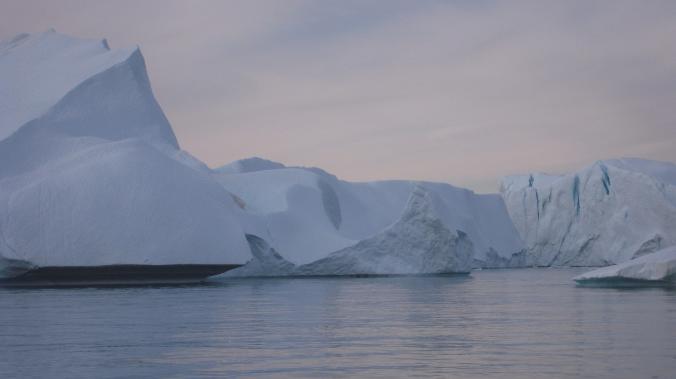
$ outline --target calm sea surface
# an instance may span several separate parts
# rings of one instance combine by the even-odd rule
[[[0,378],[19,378],[266,377],[383,377],[524,378],[676,378],[676,291],[662,288],[626,289],[577,288],[569,278],[585,270],[574,269],[479,270],[468,276],[281,279],[248,279],[228,280],[208,285],[184,286],[54,289],[0,289]]]

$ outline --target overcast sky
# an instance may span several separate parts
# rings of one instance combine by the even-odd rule
[[[399,178],[443,181],[485,192],[497,191],[499,176],[532,171],[560,172],[585,166],[599,159],[627,156],[676,161],[676,1],[411,1],[277,1],[53,1],[1,0],[0,5],[0,40],[22,32],[37,32],[53,27],[60,32],[88,38],[107,38],[112,48],[140,44],[156,96],[173,126],[182,147],[213,167],[244,157],[259,156],[293,165],[319,166],[349,181]]]

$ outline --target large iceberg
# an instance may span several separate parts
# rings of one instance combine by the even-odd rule
[[[316,168],[296,168],[257,158],[241,160],[213,171],[179,147],[173,131],[154,97],[139,48],[111,50],[106,41],[81,40],[50,31],[33,35],[23,34],[0,44],[0,187],[0,276],[15,276],[33,270],[53,268],[135,266],[191,265],[245,265],[237,275],[326,274],[367,274],[465,272],[473,265],[506,266],[519,259],[522,244],[499,195],[481,195],[445,184],[407,181],[349,183]]]
[[[526,246],[526,265],[545,266],[605,266],[624,262],[656,251],[662,248],[676,244],[676,165],[670,163],[627,158],[621,159],[600,161],[577,172],[561,176],[541,174],[535,174],[507,177],[502,181],[501,190],[510,215]]]
[[[468,190],[441,183],[406,181],[386,181],[355,183],[341,180],[321,169],[290,167],[257,158],[232,163],[214,171],[214,176],[236,198],[243,209],[246,234],[260,238],[267,244],[250,264],[226,275],[267,275],[261,268],[282,264],[288,269],[293,264],[293,275],[345,274],[466,272],[469,266],[498,267],[521,265],[523,245],[499,195],[480,195]],[[273,254],[261,260],[264,251]]]
[[[0,196],[0,272],[15,274],[34,267],[201,264],[206,265],[238,265],[248,261],[251,255],[239,217],[239,207],[225,189],[215,181],[207,167],[180,149],[170,126],[152,93],[143,58],[138,48],[111,50],[105,40],[96,41],[77,39],[50,31],[31,35],[23,34],[0,44]]]
[[[676,280],[676,245],[653,253],[647,254],[620,264],[601,268],[578,276],[572,279],[582,284],[605,283],[622,283],[628,281],[645,281],[650,282],[669,281]]]

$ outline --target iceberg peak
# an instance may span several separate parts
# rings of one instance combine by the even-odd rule
[[[0,89],[0,141],[9,137],[25,126],[56,129],[71,135],[100,137],[113,139],[136,137],[152,138],[177,146],[176,138],[153,95],[147,75],[143,57],[138,47],[123,49],[110,49],[106,40],[91,40],[72,37],[52,31],[28,35],[22,35],[18,42],[3,43],[0,47],[0,81],[3,85]],[[86,117],[79,117],[82,111],[91,113]],[[95,120],[96,114],[105,116]]]

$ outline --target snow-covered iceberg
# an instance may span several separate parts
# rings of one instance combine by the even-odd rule
[[[40,267],[134,265],[176,265],[180,264],[233,265],[245,263],[251,256],[238,215],[239,207],[203,164],[180,149],[170,125],[153,96],[142,55],[138,48],[111,50],[105,40],[81,40],[49,31],[31,35],[23,34],[0,44],[0,204],[0,271],[14,275],[23,268]]]
[[[233,163],[214,171],[214,176],[240,203],[248,220],[244,222],[246,233],[260,238],[270,245],[263,250],[272,251],[286,262],[294,265],[294,274],[389,273],[429,273],[451,271],[466,271],[465,258],[465,243],[471,245],[470,264],[486,267],[501,267],[520,264],[522,244],[499,195],[479,195],[467,190],[440,183],[405,181],[386,181],[355,183],[344,181],[320,169],[312,168],[286,167],[278,163],[255,158]],[[425,217],[413,217],[412,214],[433,215],[441,227],[433,229]],[[229,275],[239,275],[243,272],[254,273],[252,267],[232,271]],[[256,257],[250,266],[261,266]],[[457,257],[448,257],[448,251],[454,251]],[[386,264],[387,259],[400,264]],[[282,262],[273,257],[270,262]],[[424,265],[417,260],[428,260]],[[371,258],[377,263],[369,264]],[[266,275],[259,271],[255,275]]]
[[[676,164],[638,159],[602,160],[577,172],[561,176],[541,174],[514,176],[503,179],[501,189],[509,213],[526,246],[525,264],[539,266],[603,266],[620,263],[654,252],[662,248],[676,244]]]
[[[622,283],[628,281],[666,282],[676,280],[676,246],[674,246],[630,260],[620,264],[601,268],[578,276],[572,279],[582,284],[605,283]]]

